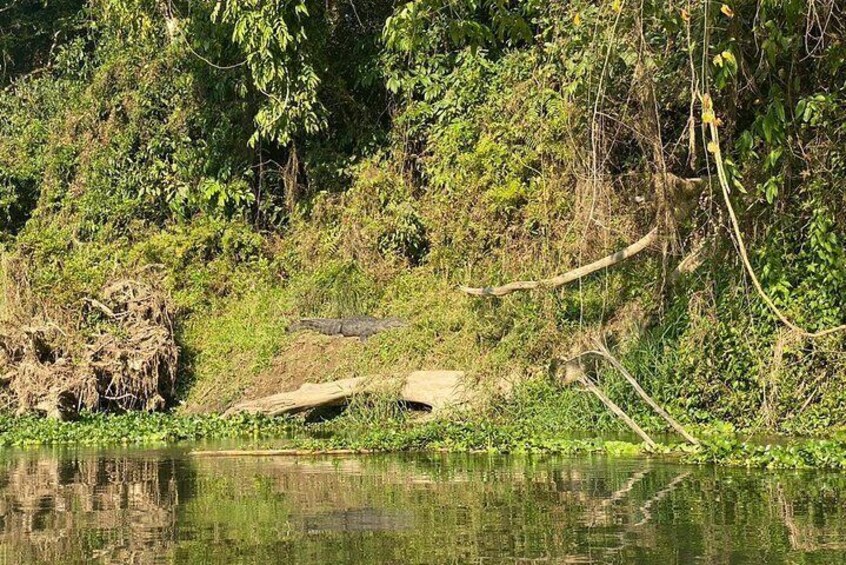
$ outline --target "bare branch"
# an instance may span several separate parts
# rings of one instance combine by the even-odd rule
[[[589,352],[600,356],[608,361],[614,368],[618,370],[634,389],[643,400],[669,424],[674,429],[691,444],[695,445],[699,445],[699,441],[685,430],[683,426],[673,418],[645,392],[639,384],[623,365],[612,355],[604,345],[597,343],[597,351]]]
[[[600,388],[583,372],[579,381],[584,387],[596,396],[616,415],[622,420],[638,435],[639,435],[650,448],[655,448],[656,444],[637,423],[624,412],[621,408],[602,392]]]
[[[615,265],[638,254],[652,245],[658,240],[659,234],[658,227],[655,227],[646,235],[627,247],[596,261],[552,278],[534,281],[517,281],[496,287],[482,287],[478,288],[461,286],[460,290],[467,294],[475,296],[503,296],[516,291],[531,290],[542,288],[556,288],[578,280],[595,272]]]

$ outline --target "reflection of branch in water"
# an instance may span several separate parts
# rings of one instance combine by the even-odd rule
[[[655,504],[659,502],[669,494],[683,481],[692,473],[690,471],[686,471],[677,476],[662,489],[655,493],[655,495],[648,500],[640,507],[640,511],[643,516],[641,520],[633,525],[633,527],[638,527],[643,525],[649,521],[652,516],[651,509]]]
[[[788,531],[788,536],[792,550],[805,550],[809,549],[806,544],[799,543],[801,533],[794,520],[793,506],[791,502],[788,502],[784,494],[782,485],[777,485],[777,496],[783,520]]]
[[[652,517],[652,507],[673,491],[683,480],[690,476],[690,470],[679,474],[662,489],[657,492],[639,508],[643,518],[640,522],[629,526],[629,530],[646,524]],[[647,467],[636,472],[617,490],[608,498],[601,503],[599,510],[605,510],[616,501],[625,498],[634,488],[651,470]],[[603,553],[610,555],[619,555],[630,544],[626,537],[626,532],[621,530],[615,534],[619,541],[615,546],[608,545],[603,548]],[[595,516],[589,526],[595,526]]]
[[[610,505],[611,504],[625,497],[633,488],[650,470],[649,468],[645,468],[634,473],[626,483],[621,488],[616,491],[604,502]]]
[[[602,500],[598,506],[591,510],[589,518],[586,521],[588,526],[592,527],[597,525],[601,518],[608,519],[608,510],[612,507],[614,503],[626,497],[643,477],[651,471],[648,466],[633,473],[625,483],[608,497]]]

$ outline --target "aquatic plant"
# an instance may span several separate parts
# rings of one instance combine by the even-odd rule
[[[0,447],[19,447],[49,445],[103,445],[126,444],[155,444],[201,440],[279,438],[287,435],[297,428],[296,424],[287,419],[242,415],[226,419],[216,415],[188,415],[178,416],[162,413],[129,412],[122,414],[110,414],[83,412],[77,421],[70,422],[34,417],[16,417],[0,414]]]

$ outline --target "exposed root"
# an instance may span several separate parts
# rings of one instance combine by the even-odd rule
[[[164,296],[150,287],[133,281],[123,280],[108,286],[103,293],[104,302],[114,313],[113,317],[122,331],[102,333],[88,349],[90,353],[89,361],[99,387],[99,392],[102,399],[123,409],[138,409],[155,410],[163,408],[167,397],[172,397],[175,385],[178,351],[174,341],[172,324]]]
[[[75,411],[72,406],[94,410],[111,409],[161,409],[173,394],[178,356],[170,316],[164,296],[147,284],[132,280],[119,280],[105,287],[98,299],[89,298],[84,301],[90,310],[83,309],[82,316],[94,317],[96,333],[83,332],[68,323],[65,328],[52,321],[41,319],[30,320],[28,325],[10,325],[0,328],[0,375],[17,402],[18,412],[38,411],[64,418],[71,417]]]

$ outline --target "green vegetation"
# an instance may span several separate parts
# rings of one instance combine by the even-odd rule
[[[846,331],[813,338],[784,325],[752,285],[737,250],[727,202],[739,216],[739,229],[763,291],[786,318],[814,332],[846,322],[846,125],[846,16],[838,3],[785,0],[667,3],[442,0],[327,2],[307,0],[177,0],[16,0],[0,10],[0,321],[0,376],[11,385],[0,396],[9,409],[30,408],[29,391],[69,389],[95,409],[113,404],[114,379],[99,376],[91,391],[78,384],[98,344],[111,339],[127,359],[138,339],[100,307],[105,287],[118,278],[139,279],[168,298],[168,336],[180,350],[176,393],[166,400],[186,414],[223,409],[243,395],[340,377],[436,368],[460,369],[490,389],[504,377],[523,382],[510,404],[489,406],[493,429],[474,440],[470,423],[451,433],[429,423],[397,438],[398,447],[454,441],[461,447],[510,450],[530,441],[542,447],[575,430],[616,433],[621,428],[597,401],[559,383],[559,366],[601,337],[653,397],[685,425],[704,428],[725,425],[750,433],[825,434],[846,425]],[[465,296],[456,288],[546,278],[601,258],[637,240],[656,227],[659,242],[637,256],[560,288],[483,298]],[[356,344],[285,332],[293,318],[356,315],[401,316],[410,326]],[[587,367],[607,393],[650,432],[664,429],[613,370]],[[343,423],[389,421],[395,411],[364,401]],[[769,457],[752,448],[734,446],[731,457],[711,448],[696,457],[724,460]],[[785,458],[830,465],[824,442]],[[49,354],[27,345],[25,328],[37,328]],[[719,147],[707,129],[719,128]],[[731,192],[724,202],[719,177]]]
[[[157,444],[184,441],[235,439],[257,439],[269,437],[283,437],[293,432],[299,426],[286,419],[242,416],[225,419],[216,415],[175,416],[164,414],[147,414],[140,412],[132,412],[118,415],[83,413],[78,421],[68,422],[33,417],[13,418],[6,416],[0,417],[0,447],[19,447],[49,445]]]
[[[96,446],[123,445],[145,445],[180,442],[236,439],[249,441],[258,446],[274,446],[284,437],[283,447],[318,451],[340,449],[367,451],[413,451],[480,452],[510,454],[608,455],[618,457],[645,457],[670,458],[687,463],[783,469],[821,468],[846,470],[846,441],[842,438],[781,441],[774,444],[753,438],[742,440],[733,430],[706,428],[696,430],[703,438],[702,446],[696,447],[676,442],[660,443],[654,449],[630,439],[613,439],[606,436],[573,437],[574,431],[551,430],[544,426],[549,420],[503,418],[499,421],[469,418],[441,419],[425,422],[410,422],[396,416],[381,418],[377,427],[352,414],[330,423],[304,425],[296,420],[242,415],[230,418],[213,415],[177,415],[130,412],[118,415],[83,413],[78,421],[68,422],[32,417],[0,417],[0,447],[23,447],[69,445]],[[373,419],[372,407],[366,414]]]
[[[514,398],[496,404],[485,414],[463,414],[421,422],[407,419],[401,414],[383,416],[376,425],[358,412],[361,408],[354,405],[338,419],[305,427],[306,435],[297,435],[285,442],[285,446],[316,450],[341,449],[384,451],[430,450],[454,452],[527,453],[549,453],[569,455],[603,454],[612,456],[668,458],[686,463],[785,469],[819,468],[846,469],[846,437],[843,430],[829,430],[825,438],[806,438],[762,437],[740,432],[728,424],[699,426],[690,429],[702,442],[698,447],[684,442],[681,437],[668,435],[658,437],[659,444],[653,449],[640,442],[629,430],[619,434],[620,427],[610,415],[596,427],[592,427],[602,407],[595,398],[567,390],[555,389],[548,384],[535,383],[518,391]],[[659,424],[638,413],[637,419],[647,423],[647,428],[660,429]],[[372,415],[373,407],[367,407],[366,415]],[[577,413],[583,414],[581,421],[574,418]]]
[[[471,420],[454,422],[439,422],[413,426],[392,426],[360,430],[358,434],[344,430],[329,439],[307,440],[293,443],[299,447],[316,450],[347,449],[382,451],[427,450],[454,452],[524,453],[575,455],[599,454],[620,457],[645,457],[668,458],[691,464],[708,464],[775,469],[797,469],[818,468],[846,470],[846,439],[809,439],[778,443],[768,443],[752,438],[743,441],[734,434],[718,433],[706,429],[700,430],[707,434],[701,446],[696,447],[681,443],[660,443],[653,449],[632,440],[617,440],[600,437],[572,438],[522,428],[518,425],[503,427]]]

